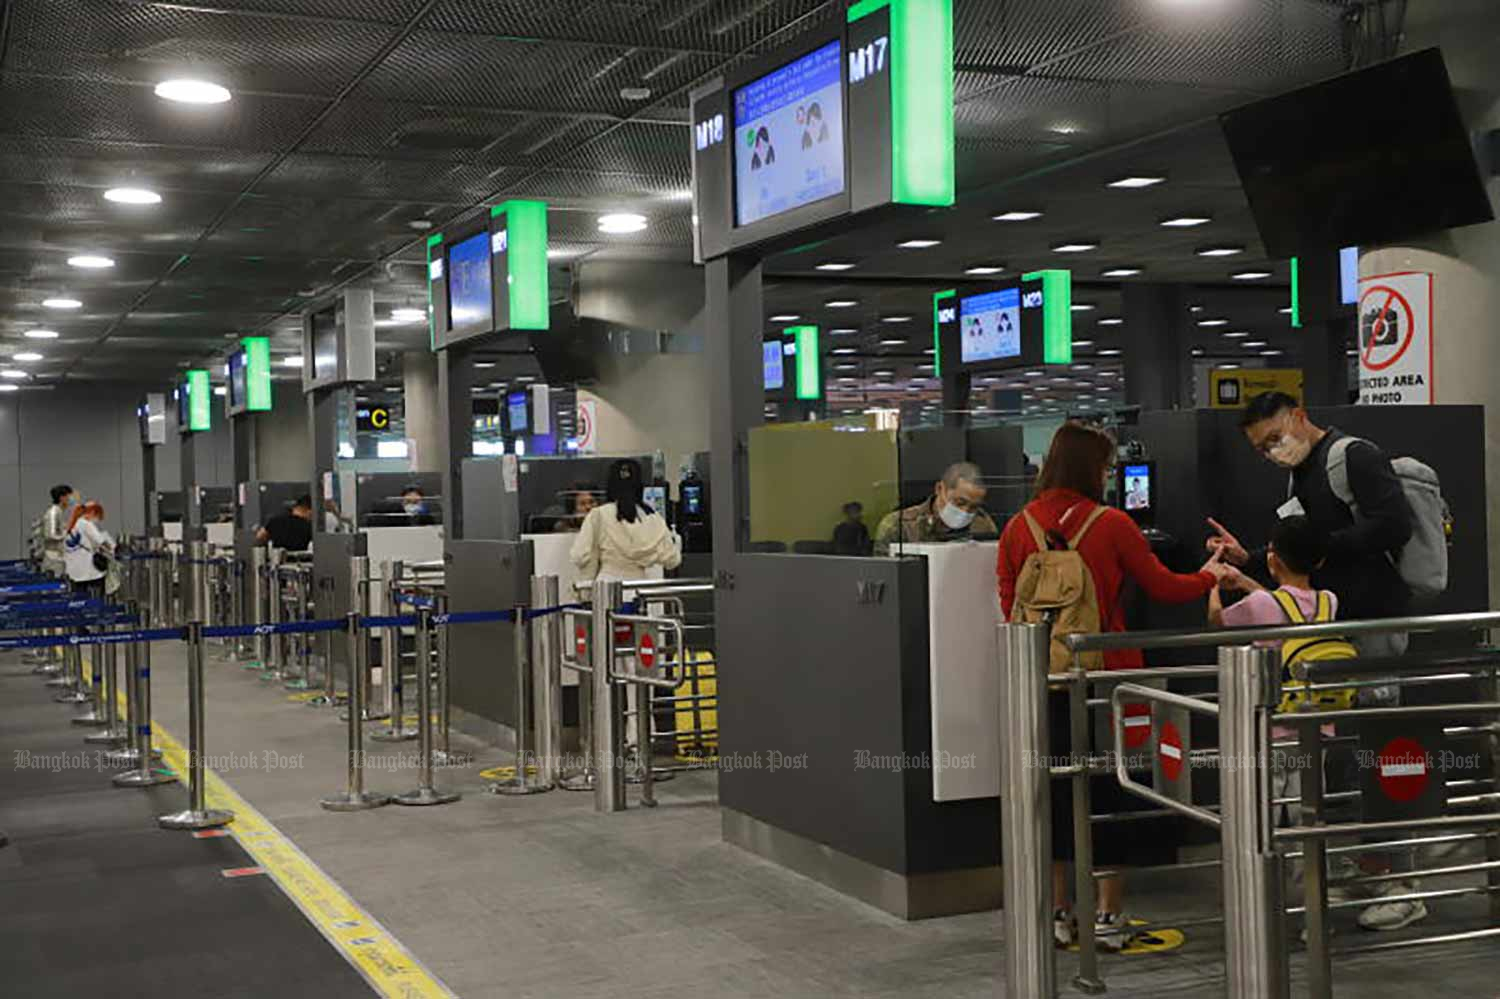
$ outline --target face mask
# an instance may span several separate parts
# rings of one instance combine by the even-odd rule
[[[1311,444],[1296,437],[1290,436],[1284,436],[1267,454],[1270,460],[1279,465],[1286,468],[1294,468],[1300,465],[1308,456],[1312,448]]]
[[[423,511],[423,504],[419,502],[409,502],[404,504],[403,508],[406,514],[410,516],[420,515]]]
[[[945,525],[952,530],[961,530],[968,527],[975,518],[975,512],[962,510],[950,503],[945,503],[939,512],[939,516]]]

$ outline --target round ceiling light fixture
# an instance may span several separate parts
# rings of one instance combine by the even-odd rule
[[[598,231],[608,234],[627,234],[642,231],[647,227],[647,221],[644,216],[632,213],[611,213],[600,216],[598,220]]]
[[[162,200],[161,195],[154,191],[142,188],[121,187],[107,190],[104,194],[104,198],[109,201],[122,204],[139,205],[148,205],[159,204]]]
[[[160,82],[154,89],[156,96],[165,100],[181,103],[205,105],[228,103],[232,96],[229,90],[220,85],[208,81],[189,79],[174,79]]]
[[[38,328],[34,328],[25,331],[23,335],[27,338],[41,340],[48,340],[59,338],[59,333],[50,329]]]
[[[42,354],[35,352],[20,352],[13,355],[13,360],[24,363],[32,363],[41,361],[44,359]]]
[[[75,299],[58,297],[45,299],[41,304],[46,308],[60,310],[72,310],[81,308],[82,302]]]
[[[67,263],[72,267],[84,269],[105,269],[115,267],[115,260],[109,257],[100,255],[78,255],[68,258]]]

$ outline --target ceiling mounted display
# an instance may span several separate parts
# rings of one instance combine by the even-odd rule
[[[431,345],[434,351],[472,338],[513,331],[546,331],[550,326],[547,205],[541,201],[510,200],[444,233],[434,234],[427,239]]]

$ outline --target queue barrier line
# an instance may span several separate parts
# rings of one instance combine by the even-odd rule
[[[54,635],[0,638],[0,650],[126,644],[170,640],[183,640],[186,629],[180,628],[152,629],[89,633],[58,636]]]
[[[95,610],[118,607],[123,609],[121,605],[111,605],[100,599],[77,599],[61,601],[47,601],[13,602],[0,609],[0,617],[5,617],[30,613],[42,613],[60,611],[72,611]]]
[[[73,616],[49,618],[36,618],[10,622],[0,619],[0,632],[26,632],[44,629],[69,629],[118,625],[138,625],[140,621],[139,616],[122,611],[117,613],[84,617]]]
[[[248,637],[290,634],[303,634],[338,631],[344,630],[347,626],[345,621],[338,619],[320,619],[322,620],[291,621],[272,624],[208,626],[203,627],[203,638],[214,638]]]
[[[225,828],[339,954],[346,959],[378,994],[389,999],[458,999],[456,995],[371,914],[360,906],[286,835],[212,770],[204,767],[205,799],[209,808],[231,810],[235,817]],[[159,723],[153,721],[154,744],[161,749],[163,761],[176,773],[188,773],[188,749]],[[125,694],[119,694],[120,710],[124,712]]]
[[[38,582],[36,583],[24,583],[4,585],[0,585],[0,598],[15,596],[23,596],[44,593],[70,592],[69,587],[61,582]]]

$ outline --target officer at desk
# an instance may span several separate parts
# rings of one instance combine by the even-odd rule
[[[890,555],[892,542],[931,543],[969,540],[977,537],[996,538],[1000,534],[996,524],[982,508],[987,491],[980,468],[973,463],[960,462],[949,466],[934,487],[933,495],[924,502],[888,514],[879,524],[874,541],[874,553],[878,556]]]

